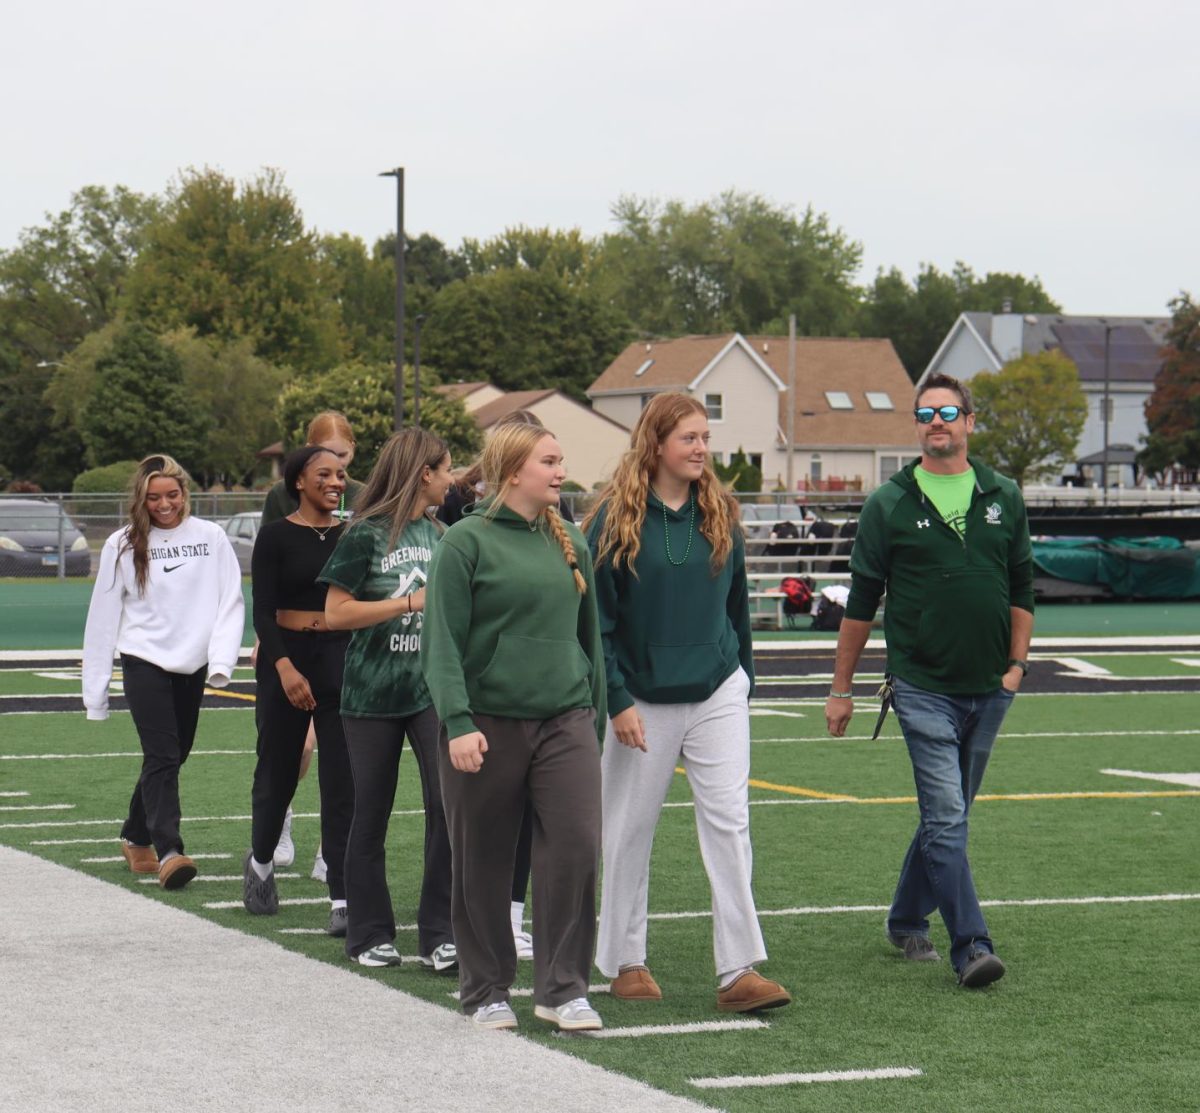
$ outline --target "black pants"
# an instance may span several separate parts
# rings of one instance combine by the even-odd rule
[[[160,859],[170,851],[183,852],[180,825],[179,770],[193,746],[205,680],[204,667],[192,674],[171,673],[138,657],[122,654],[123,686],[143,753],[142,768],[130,801],[128,815],[120,835],[137,846],[153,845]]]
[[[428,956],[438,945],[454,941],[450,921],[451,887],[451,853],[439,781],[437,755],[441,726],[432,707],[410,717],[397,719],[345,717],[343,721],[354,784],[354,813],[346,851],[345,878],[349,920],[345,949],[351,958],[375,945],[395,940],[395,921],[387,879],[385,842],[396,790],[401,753],[406,735],[420,775],[425,821],[423,876],[417,916],[419,953]]]
[[[554,1007],[586,995],[596,932],[595,900],[601,827],[600,760],[592,708],[572,710],[545,721],[527,721],[481,715],[473,718],[490,745],[479,773],[461,773],[451,766],[446,739],[438,747],[439,771],[453,854],[452,920],[459,961],[461,1006],[468,1014],[486,1004],[506,1000],[518,964],[508,911],[516,844],[528,800],[533,810],[532,864],[535,1003]]]
[[[531,866],[532,832],[533,813],[531,804],[527,801],[517,843],[511,896],[512,902],[523,903],[526,898]]]
[[[297,786],[304,745],[310,721],[314,721],[320,743],[317,761],[323,852],[328,868],[328,887],[332,899],[345,899],[344,864],[347,839],[353,812],[353,785],[340,712],[340,699],[348,634],[343,632],[299,632],[280,629],[289,659],[308,682],[317,705],[313,712],[299,710],[288,701],[274,664],[260,653],[256,670],[258,735],[257,758],[252,791],[252,848],[255,859],[262,864],[271,862],[282,831],[284,820]]]

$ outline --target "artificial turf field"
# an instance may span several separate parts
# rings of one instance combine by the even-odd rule
[[[906,964],[883,938],[882,920],[916,815],[908,762],[893,718],[878,742],[867,741],[874,719],[869,678],[878,656],[865,660],[851,739],[826,737],[819,698],[831,668],[828,644],[763,645],[753,719],[752,815],[757,898],[771,959],[763,969],[793,991],[794,1006],[755,1018],[731,1018],[715,1012],[707,886],[697,851],[686,777],[678,776],[659,826],[651,883],[650,963],[667,999],[638,1005],[593,995],[613,1039],[555,1038],[534,1022],[529,997],[515,1000],[523,1035],[700,1102],[731,1110],[1159,1110],[1200,1108],[1200,1064],[1196,1032],[1200,988],[1195,959],[1200,938],[1200,722],[1200,645],[1177,637],[1167,645],[1097,644],[1079,642],[1036,649],[1028,689],[1016,700],[972,815],[972,863],[994,940],[1010,972],[992,988],[974,993],[956,989],[948,964]],[[115,839],[141,757],[126,712],[89,724],[79,712],[50,710],[78,699],[77,663],[7,659],[0,668],[0,837],[0,841],[411,993],[453,1009],[453,982],[412,964],[381,972],[352,967],[322,930],[328,914],[322,886],[307,877],[317,839],[315,778],[303,782],[296,803],[297,864],[280,878],[280,916],[253,920],[240,907],[240,860],[248,841],[254,730],[248,673],[230,695],[212,698],[181,780],[187,848],[200,857],[201,877],[182,893],[168,895],[127,872]],[[415,766],[405,757],[389,845],[390,875],[401,929],[397,948],[411,956],[422,830]],[[864,1080],[741,1086],[737,1078],[903,1068],[908,1076]],[[730,1021],[756,1027],[638,1033],[638,1029]],[[945,954],[946,934],[935,917],[933,939]],[[531,965],[522,962],[517,986],[531,986]]]

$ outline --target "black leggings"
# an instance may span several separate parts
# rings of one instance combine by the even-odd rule
[[[134,788],[121,836],[137,846],[153,845],[160,859],[171,851],[182,853],[184,848],[180,833],[181,810],[179,794],[179,770],[193,746],[205,681],[205,667],[190,675],[171,673],[138,657],[122,654],[123,686],[143,753],[143,761],[138,781]]]
[[[308,682],[317,705],[312,713],[295,708],[287,699],[275,665],[260,653],[256,670],[257,684],[258,755],[252,789],[252,848],[256,861],[270,864],[282,831],[286,812],[296,790],[304,745],[310,721],[314,721],[320,745],[317,760],[323,853],[328,869],[328,883],[331,899],[345,899],[344,862],[348,834],[353,813],[353,785],[340,713],[340,702],[345,652],[349,639],[348,633],[316,631],[298,632],[280,629],[287,656]]]
[[[441,944],[453,942],[451,923],[451,851],[440,789],[437,754],[441,726],[431,706],[410,717],[393,719],[350,717],[343,718],[354,781],[355,805],[346,856],[345,873],[349,918],[345,949],[350,958],[378,944],[394,942],[396,932],[393,908],[387,882],[386,837],[398,779],[398,770],[405,736],[418,766],[425,816],[425,833],[421,890],[417,916],[419,954],[428,956]],[[417,864],[409,861],[404,868],[411,869]]]

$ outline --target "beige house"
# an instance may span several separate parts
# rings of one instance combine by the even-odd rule
[[[587,390],[596,411],[629,426],[656,392],[679,391],[691,394],[704,404],[709,416],[713,457],[725,464],[739,448],[762,470],[765,488],[784,487],[787,470],[787,410],[790,403],[795,412],[794,474],[797,488],[822,490],[873,489],[917,452],[912,416],[913,386],[888,339],[797,338],[796,398],[788,399],[788,339],[780,336],[747,337],[737,333],[631,344]]]
[[[438,391],[462,399],[465,407],[486,435],[507,415],[517,410],[526,410],[534,414],[559,440],[563,448],[568,479],[589,490],[606,481],[629,442],[629,429],[617,421],[575,401],[563,392],[553,389],[505,392],[487,383],[457,383],[436,387]]]

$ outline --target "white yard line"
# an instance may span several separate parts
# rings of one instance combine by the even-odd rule
[[[14,812],[47,811],[52,811],[73,810],[77,805],[64,803],[57,803],[55,804],[33,805],[0,805],[0,811],[5,813]]]
[[[659,1036],[700,1034],[716,1032],[756,1030],[769,1030],[769,1024],[763,1020],[749,1018],[733,1020],[619,1027],[591,1031],[560,1033],[562,1035],[579,1035],[598,1039],[621,1038],[637,1038]]]
[[[27,797],[31,794],[27,791],[4,791],[0,793],[0,797],[5,798],[20,798]]]
[[[832,1082],[875,1080],[887,1080],[920,1077],[923,1073],[921,1069],[910,1067],[887,1067],[870,1069],[826,1071],[807,1073],[792,1073],[750,1076],[705,1077],[689,1079],[689,1084],[697,1088],[710,1089],[765,1087]]]
[[[330,897],[313,897],[280,899],[278,902],[280,907],[326,905],[330,904]],[[243,900],[234,900],[232,901],[224,901],[204,902],[203,907],[208,909],[219,910],[240,909],[244,908]],[[327,934],[322,930],[321,934]],[[242,880],[239,876],[237,880]]]
[[[516,988],[510,987],[509,992],[510,998],[532,998],[534,991],[532,987]],[[588,995],[610,994],[610,983],[589,984],[588,989]],[[447,996],[457,1001],[460,997],[460,993],[456,990],[447,994]]]
[[[130,751],[87,753],[13,754],[0,755],[0,760],[62,760],[116,758],[135,758],[140,759],[144,756],[140,751]],[[255,756],[255,750],[251,748],[234,750],[193,750],[189,755],[190,759],[200,756]]]
[[[113,835],[100,838],[51,839],[45,840],[31,840],[29,846],[55,846],[78,845],[117,845],[121,841]]]
[[[1101,769],[1100,773],[1114,776],[1141,779],[1180,785],[1200,789],[1200,773],[1159,773],[1118,769]]]
[[[243,875],[210,875],[198,874],[189,884],[209,882],[224,883],[243,883]],[[293,872],[278,872],[274,873],[278,879],[291,880],[300,878],[301,874]],[[139,878],[139,883],[145,885],[158,884],[157,878],[153,877]],[[242,902],[236,902],[236,906],[240,907]]]

